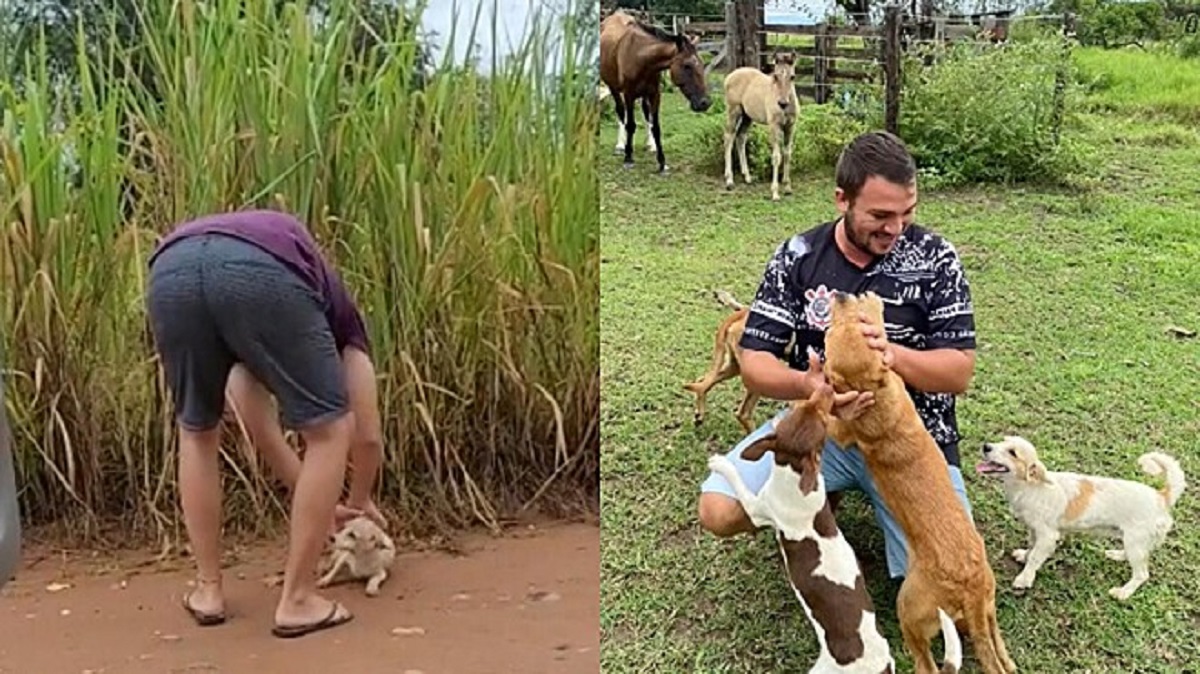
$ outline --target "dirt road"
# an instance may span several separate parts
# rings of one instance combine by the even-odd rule
[[[599,528],[588,524],[542,524],[498,537],[472,533],[458,541],[462,556],[439,552],[402,552],[379,598],[365,597],[362,584],[332,587],[327,595],[343,602],[356,616],[349,624],[294,640],[280,640],[269,634],[278,590],[265,582],[283,569],[284,541],[243,550],[226,570],[228,623],[204,629],[195,625],[179,605],[193,575],[185,560],[170,569],[125,558],[63,559],[44,550],[28,550],[16,578],[0,594],[0,671],[4,674],[125,674],[192,672],[350,673],[355,674],[589,673],[599,671]]]

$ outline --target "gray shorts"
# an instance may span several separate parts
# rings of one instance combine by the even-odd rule
[[[181,240],[159,254],[151,268],[146,300],[152,331],[173,399],[176,418],[182,427],[196,431],[214,428],[223,415],[227,378],[234,364],[240,362],[278,398],[285,426],[301,430],[339,417],[349,408],[340,357],[318,293],[272,255],[254,245],[229,236],[207,234]]]

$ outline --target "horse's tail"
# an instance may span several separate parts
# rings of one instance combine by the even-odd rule
[[[1156,477],[1165,476],[1165,485],[1159,491],[1172,509],[1186,487],[1186,479],[1179,463],[1173,457],[1161,452],[1147,452],[1139,457],[1138,462],[1143,471],[1148,475]]]

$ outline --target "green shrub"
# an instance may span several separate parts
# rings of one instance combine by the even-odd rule
[[[1181,37],[1175,44],[1176,52],[1181,58],[1192,59],[1200,59],[1200,34],[1191,34]]]
[[[944,185],[977,182],[1057,181],[1067,177],[1079,163],[1073,142],[1055,143],[1056,74],[1061,67],[1066,75],[1062,99],[1062,123],[1069,122],[1077,96],[1070,62],[1064,62],[1060,43],[1054,39],[994,47],[962,44],[949,48],[935,64],[924,68],[915,61],[906,64],[904,92],[901,107],[900,131],[924,172]]]

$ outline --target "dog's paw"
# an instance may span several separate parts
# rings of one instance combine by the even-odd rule
[[[1014,580],[1012,586],[1014,590],[1021,591],[1029,589],[1032,585],[1034,581],[1034,577],[1031,575],[1019,574]]]
[[[1013,559],[1017,562],[1023,564],[1026,560],[1028,552],[1026,549],[1014,549],[1011,554]]]
[[[1133,592],[1123,587],[1114,587],[1109,590],[1109,595],[1120,601],[1124,601],[1128,599],[1132,596]]]
[[[1110,549],[1105,551],[1106,558],[1116,561],[1126,561],[1126,554],[1124,550],[1120,549]]]

